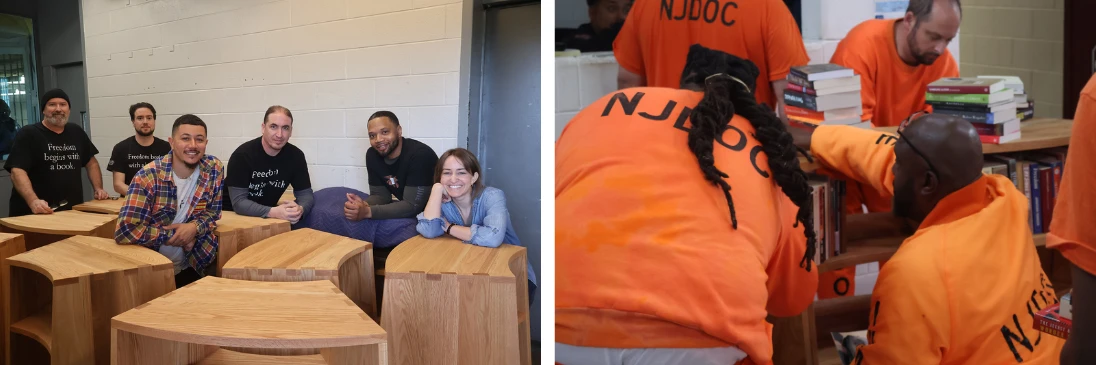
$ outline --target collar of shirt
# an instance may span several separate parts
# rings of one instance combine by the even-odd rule
[[[938,225],[946,224],[971,215],[980,211],[988,205],[993,200],[988,191],[988,184],[987,177],[984,175],[974,182],[950,194],[940,201],[936,206],[921,223],[919,230]]]

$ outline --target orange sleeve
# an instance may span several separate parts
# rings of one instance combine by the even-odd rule
[[[898,137],[888,133],[847,126],[820,126],[814,132],[811,143],[811,153],[820,164],[853,180],[868,185],[889,197],[893,195],[893,183],[894,145]]]
[[[780,240],[776,249],[770,259],[766,269],[768,276],[767,286],[769,295],[766,311],[775,316],[782,317],[792,316],[802,312],[812,303],[818,283],[818,267],[816,263],[811,263],[811,271],[807,272],[805,268],[799,266],[806,250],[806,238],[803,233],[803,224],[795,225],[795,216],[799,208],[791,200],[783,197],[780,210],[784,226],[781,232]]]
[[[1058,250],[1075,265],[1089,273],[1096,275],[1096,225],[1091,224],[1096,218],[1096,192],[1091,185],[1096,178],[1096,145],[1091,141],[1096,140],[1096,93],[1082,93],[1078,105],[1071,133],[1070,142],[1060,188],[1048,237],[1047,246]],[[1096,76],[1093,76],[1085,90],[1096,90]]]
[[[884,364],[889,365],[940,364],[942,355],[948,348],[951,336],[950,313],[943,279],[935,269],[935,265],[912,262],[891,261],[886,271],[881,272],[871,300],[868,333],[868,345],[861,346],[853,364],[866,365]]]
[[[838,43],[836,50],[831,58],[830,63],[839,65],[853,69],[856,74],[860,75],[861,81],[862,121],[868,121],[873,118],[874,110],[876,104],[875,95],[875,87],[874,73],[864,58],[864,54],[872,52],[870,49],[859,49],[854,40],[847,38]]]
[[[643,21],[643,9],[648,1],[638,0],[631,9],[620,31],[614,40],[613,45],[614,55],[619,66],[634,74],[645,75],[645,70],[642,53],[641,41],[639,32],[643,30],[640,25]]]
[[[809,58],[806,51],[801,34],[792,15],[786,5],[773,1],[769,1],[765,30],[764,40],[769,82],[785,79],[791,67],[809,64]]]

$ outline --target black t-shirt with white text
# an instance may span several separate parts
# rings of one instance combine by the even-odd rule
[[[237,148],[230,157],[225,180],[226,189],[223,195],[223,210],[233,211],[230,195],[227,188],[248,188],[248,199],[262,205],[270,207],[276,206],[289,185],[296,191],[310,189],[311,185],[305,154],[297,147],[287,142],[276,156],[269,156],[263,148],[260,137],[244,143]]]
[[[386,162],[374,148],[367,150],[366,161],[369,186],[385,186],[387,190],[398,198],[402,200],[405,186],[423,186],[428,187],[433,185],[433,175],[438,156],[430,147],[421,142],[408,138],[402,138],[403,147],[399,157],[394,161]]]
[[[12,149],[4,168],[10,172],[16,167],[26,171],[34,192],[38,198],[44,200],[51,206],[56,206],[63,200],[67,200],[69,204],[57,210],[68,210],[73,206],[84,202],[81,170],[98,151],[88,136],[79,125],[68,123],[61,134],[54,133],[41,123],[23,126],[16,134]],[[9,204],[9,217],[32,214],[31,210],[24,199],[13,186]]]
[[[153,143],[149,146],[141,146],[137,141],[135,136],[131,136],[115,145],[108,163],[107,170],[114,172],[119,172],[124,174],[124,181],[127,186],[130,183],[134,175],[143,167],[154,160],[158,159],[170,152],[171,148],[169,143],[161,139],[154,137]]]

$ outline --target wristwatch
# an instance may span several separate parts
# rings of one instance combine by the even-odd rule
[[[455,225],[452,223],[450,223],[446,230],[446,234],[449,235],[451,235],[450,230],[451,232],[451,228]]]

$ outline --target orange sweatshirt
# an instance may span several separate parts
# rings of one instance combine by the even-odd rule
[[[942,200],[881,270],[872,295],[869,323],[869,344],[860,348],[855,364],[1017,364],[1057,364],[1063,340],[1033,329],[1034,313],[1058,301],[1055,293],[1041,267],[1027,222],[1028,202],[1007,178],[997,175],[987,175]],[[818,128],[813,137],[811,151],[821,164],[887,193],[893,194],[894,139],[882,138],[890,134],[850,127],[824,126]]]
[[[793,227],[797,207],[785,196],[770,175],[767,158],[754,138],[751,123],[738,115],[732,119],[726,132],[715,142],[714,164],[729,176],[739,228],[732,229],[728,204],[721,189],[706,181],[687,143],[688,115],[703,95],[699,92],[662,88],[631,88],[603,97],[576,115],[565,128],[556,145],[556,342],[578,346],[618,348],[703,348],[735,346],[747,353],[754,364],[771,363],[771,326],[765,320],[766,315],[789,316],[802,312],[812,301],[817,283],[817,265],[809,273],[798,265],[806,249],[802,226]]]
[[[1096,147],[1093,143],[1096,138],[1096,75],[1094,75],[1082,91],[1075,116],[1062,182],[1054,210],[1054,216],[1047,239],[1047,246],[1058,250],[1075,265],[1089,273],[1096,275],[1096,225],[1092,224],[1096,215],[1096,194],[1091,185],[1096,179]]]
[[[781,0],[730,1],[726,0],[675,0],[636,0],[620,32],[614,42],[614,54],[620,66],[629,71],[646,77],[646,86],[678,88],[690,45],[698,43],[706,47],[729,53],[753,62],[760,71],[754,92],[757,101],[775,108],[776,102],[770,83],[784,79],[792,66],[806,65],[809,61],[800,32],[790,11]]]
[[[925,96],[928,84],[944,77],[959,77],[959,69],[952,55],[947,50],[931,65],[924,65],[915,67],[905,64],[898,55],[895,40],[895,24],[898,19],[868,20],[854,27],[845,38],[840,41],[830,62],[854,69],[861,77],[861,96],[863,109],[862,120],[871,120],[874,126],[896,126],[914,112],[926,109]]]

